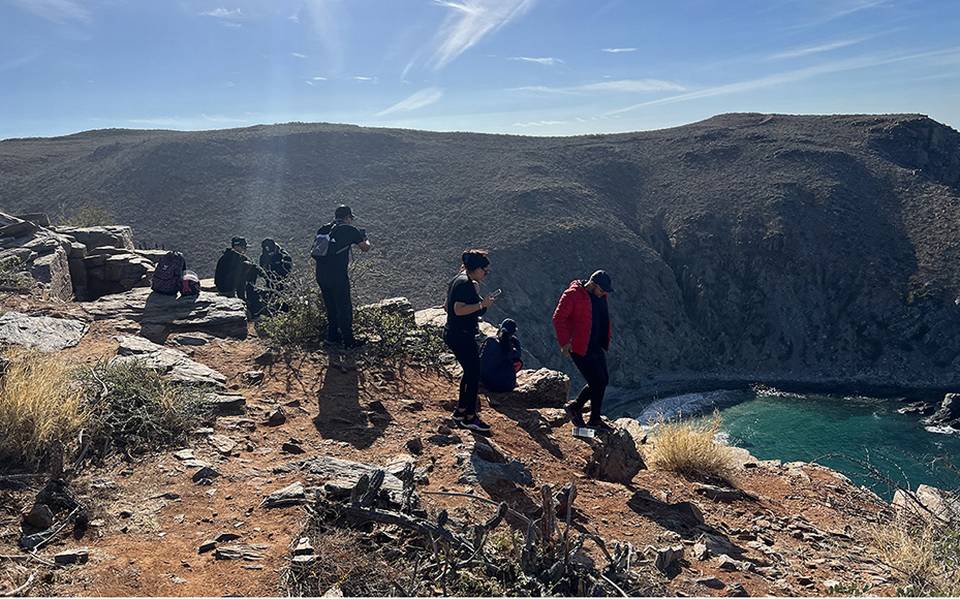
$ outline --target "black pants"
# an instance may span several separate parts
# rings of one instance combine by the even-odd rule
[[[349,278],[345,270],[341,272],[322,270],[318,270],[317,277],[326,309],[328,325],[327,341],[348,343],[353,341],[353,311],[350,284]]]
[[[580,356],[576,354],[571,354],[573,360],[580,373],[586,379],[587,383],[580,391],[575,401],[578,410],[582,409],[589,400],[591,411],[590,420],[595,422],[600,420],[605,390],[609,380],[605,354],[604,350],[596,350],[584,356]]]
[[[443,339],[453,352],[463,371],[459,389],[458,410],[470,416],[475,415],[477,406],[480,375],[480,364],[479,349],[474,335],[469,333],[455,332],[445,332]]]

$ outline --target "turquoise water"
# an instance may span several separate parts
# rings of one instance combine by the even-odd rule
[[[862,462],[867,462],[901,486],[924,484],[950,489],[960,487],[960,475],[946,463],[960,452],[960,436],[937,434],[925,431],[916,415],[903,415],[896,412],[903,404],[892,400],[767,393],[758,393],[755,398],[721,409],[723,431],[728,435],[730,444],[746,448],[759,459],[815,461],[843,473],[857,483],[869,487],[887,500],[892,494],[887,485],[879,481]]]

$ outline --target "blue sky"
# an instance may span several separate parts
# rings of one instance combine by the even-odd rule
[[[186,129],[214,129],[293,121],[319,121],[448,131],[452,130],[541,135],[562,135],[655,129],[693,122],[722,112],[847,113],[920,112],[958,129],[960,119],[960,0],[51,0],[0,0],[0,138],[55,135],[108,127]]]

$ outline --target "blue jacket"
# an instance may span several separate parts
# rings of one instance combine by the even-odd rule
[[[520,340],[514,336],[510,338],[510,347],[505,348],[497,337],[488,337],[483,343],[481,350],[481,368],[480,381],[487,390],[495,392],[507,392],[513,390],[516,386],[516,372],[513,362],[521,360],[522,350]]]

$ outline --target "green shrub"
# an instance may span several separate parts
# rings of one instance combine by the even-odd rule
[[[111,225],[116,224],[116,217],[108,210],[98,205],[91,202],[84,202],[72,210],[68,210],[65,205],[61,205],[60,210],[61,214],[57,219],[57,224],[65,226],[82,227],[90,227]]]
[[[430,367],[439,367],[441,354],[449,352],[438,331],[433,331],[418,327],[410,321],[409,316],[373,308],[356,311],[354,322],[354,327],[357,334],[370,340],[366,350],[367,355],[384,362],[407,363],[416,363]]]
[[[90,404],[88,440],[94,454],[102,457],[116,451],[129,455],[182,443],[205,416],[205,407],[202,399],[203,391],[194,387],[174,384],[164,379],[155,371],[135,362],[118,364],[100,363],[90,369],[80,371],[79,376]]]
[[[257,324],[258,332],[267,339],[270,344],[276,347],[313,346],[320,344],[326,337],[327,323],[325,307],[321,293],[313,278],[302,272],[295,272],[284,280],[284,287],[280,292],[270,293],[261,293],[271,315],[261,317]],[[266,289],[258,285],[258,289]]]

